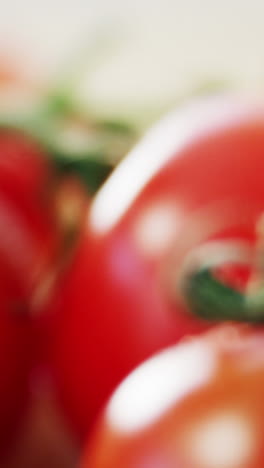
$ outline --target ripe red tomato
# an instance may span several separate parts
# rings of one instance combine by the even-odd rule
[[[29,397],[30,374],[36,359],[38,347],[38,341],[33,329],[33,315],[41,309],[49,292],[53,272],[52,267],[56,259],[61,231],[55,221],[55,210],[50,204],[51,198],[48,192],[53,190],[51,182],[52,169],[45,156],[35,143],[17,131],[11,130],[0,130],[0,417],[0,456],[10,448],[10,444],[25,410]]]
[[[60,295],[53,303],[54,322],[49,353],[60,400],[77,432],[82,436],[86,433],[106,398],[125,375],[154,352],[176,342],[183,336],[201,332],[217,320],[226,319],[250,320],[263,318],[263,307],[251,314],[248,307],[248,301],[242,293],[253,270],[262,270],[254,262],[254,250],[256,243],[256,226],[260,226],[264,207],[264,106],[233,97],[220,97],[199,101],[173,113],[150,131],[143,140],[120,165],[99,192],[92,205],[86,232],[73,266],[62,287]],[[257,245],[262,258],[261,234]]]
[[[33,293],[50,260],[58,246],[58,231],[53,213],[50,207],[51,198],[50,194],[53,190],[54,171],[46,156],[32,139],[17,130],[11,129],[0,129],[0,264],[0,268],[5,272],[5,276],[9,279],[10,295],[13,300],[24,301]]]
[[[0,450],[1,464],[3,459],[12,449],[12,443],[21,425],[28,404],[30,391],[30,375],[34,360],[34,337],[32,331],[32,325],[30,317],[22,311],[9,310],[10,298],[7,291],[6,279],[1,269],[0,276],[1,283],[0,288],[0,413],[1,417],[0,422]]]
[[[258,468],[264,464],[263,432],[264,405],[263,405],[264,371],[263,349],[264,339],[263,332],[240,330],[230,326],[207,334],[202,337],[187,341],[161,352],[150,359],[134,371],[120,386],[111,398],[93,439],[81,464],[81,468],[172,468],[176,467],[183,468]]]

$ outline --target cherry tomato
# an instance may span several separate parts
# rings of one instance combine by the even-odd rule
[[[261,276],[263,268],[255,258],[255,250],[259,251],[257,257],[262,258],[261,224],[264,205],[264,105],[252,101],[228,96],[200,100],[174,112],[150,131],[113,173],[97,195],[92,205],[85,233],[73,266],[62,286],[60,296],[53,303],[54,326],[50,340],[50,358],[59,399],[77,433],[82,436],[87,432],[105,400],[123,377],[137,365],[156,351],[176,342],[183,336],[201,332],[214,324],[216,320],[263,320],[263,299],[260,298],[260,307],[250,305],[251,297],[248,293],[253,281],[254,272]]]
[[[93,439],[81,464],[82,468],[133,468],[220,468],[256,468],[262,466],[264,461],[263,438],[263,426],[264,408],[263,404],[264,372],[263,348],[264,340],[264,333],[241,329],[230,326],[205,334],[205,336],[187,341],[161,352],[150,359],[128,376],[111,398]]]

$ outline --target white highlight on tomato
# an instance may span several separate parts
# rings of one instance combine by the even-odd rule
[[[195,428],[194,432],[188,435],[188,443],[186,447],[190,456],[198,467],[205,468],[237,468],[244,467],[245,463],[249,462],[254,453],[255,448],[256,432],[252,423],[247,416],[237,411],[230,409],[229,411],[213,414],[206,419],[201,421]]]
[[[135,221],[134,236],[136,244],[142,253],[151,257],[157,257],[166,251],[173,241],[178,230],[181,224],[181,216],[174,203],[165,202],[154,202],[143,211]]]
[[[190,392],[206,383],[216,368],[215,356],[206,343],[197,340],[192,343],[185,343],[164,351],[150,359],[133,372],[120,386],[110,401],[106,415],[107,421],[114,430],[122,432],[138,431],[153,423],[177,401]]]
[[[225,128],[231,125],[236,125],[251,118],[259,117],[264,118],[263,106],[252,99],[241,98],[227,95],[226,97],[220,96],[203,99],[196,99],[193,103],[171,113],[149,131],[145,137],[128,155],[121,163],[101,189],[95,199],[91,211],[91,225],[97,233],[103,233],[113,227],[124,214],[147,183],[171,157],[176,155],[181,156],[183,148],[203,136]]]

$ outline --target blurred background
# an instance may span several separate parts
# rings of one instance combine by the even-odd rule
[[[0,23],[0,66],[5,70],[13,71],[19,79],[0,85],[0,114],[28,112],[48,90],[62,90],[69,96],[75,108],[92,120],[114,120],[129,126],[132,132],[125,142],[117,142],[107,156],[107,163],[113,166],[137,140],[149,125],[165,113],[192,95],[228,89],[242,90],[262,94],[264,86],[264,30],[263,26],[264,4],[261,0],[151,0],[73,0],[10,0],[1,4]],[[21,435],[5,468],[73,468],[79,455],[74,440],[53,401],[52,395],[44,385],[42,390],[35,393]],[[81,140],[73,137],[76,144]]]
[[[200,89],[221,86],[262,89],[264,80],[263,52],[263,2],[256,0],[252,1],[226,0],[219,2],[215,0],[157,1],[142,0],[80,1],[49,0],[45,2],[12,0],[1,7],[0,27],[1,31],[1,49],[12,52],[31,78],[42,81],[63,77],[63,73],[75,73],[76,99],[97,113],[139,117],[142,111],[145,117],[151,110],[166,109],[183,97]]]

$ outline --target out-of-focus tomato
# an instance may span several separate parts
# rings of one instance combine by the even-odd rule
[[[0,276],[1,281],[0,290],[0,402],[0,454],[1,460],[12,448],[12,443],[18,431],[27,407],[29,396],[30,374],[34,359],[34,338],[32,332],[32,324],[29,316],[18,311],[16,313],[9,308],[10,300],[4,274],[1,271]]]
[[[32,303],[32,298],[38,284],[38,279],[51,252],[54,247],[54,234],[44,208],[44,186],[46,190],[49,166],[42,153],[35,144],[17,131],[1,129],[0,134],[0,402],[0,456],[6,455],[11,448],[11,444],[28,403],[29,395],[30,374],[35,358],[33,326],[29,311]]]
[[[82,468],[151,468],[251,468],[258,468],[264,464],[263,435],[263,425],[264,411],[263,400],[264,378],[264,362],[262,353],[264,340],[264,334],[229,326],[170,348],[156,355],[135,370],[120,386],[111,398],[95,436],[81,464]]]
[[[0,403],[0,456],[10,448],[10,444],[29,400],[30,373],[38,358],[39,341],[34,324],[33,316],[42,310],[52,291],[63,262],[64,247],[72,236],[72,217],[69,213],[73,208],[66,202],[72,199],[70,188],[75,186],[66,180],[55,180],[55,172],[44,154],[32,140],[16,130],[1,130],[0,129]]]
[[[58,231],[54,215],[50,206],[52,198],[50,194],[54,189],[54,172],[47,158],[35,142],[17,130],[0,129],[0,264],[0,268],[4,271],[6,278],[10,278],[10,296],[13,301],[26,303],[30,295],[35,293],[35,289],[58,246]]]
[[[23,82],[11,68],[4,66],[1,61],[0,66],[0,200],[0,447],[1,467],[4,458],[13,447],[14,438],[20,427],[30,398],[31,372],[40,359],[40,339],[34,318],[40,314],[49,298],[63,269],[69,258],[76,235],[76,225],[79,221],[80,204],[84,208],[84,191],[78,181],[69,176],[64,177],[57,169],[51,158],[28,130],[22,130],[19,114],[19,94],[25,103],[24,120],[29,116],[29,98],[31,91],[30,83]],[[36,98],[39,93],[35,90]]]
[[[98,194],[92,206],[86,230],[72,269],[69,273],[53,306],[55,324],[52,331],[50,354],[59,397],[73,425],[79,434],[84,435],[107,397],[120,380],[139,363],[163,347],[177,342],[182,336],[200,332],[210,326],[216,319],[247,320],[263,318],[263,308],[253,316],[243,293],[253,269],[262,270],[254,261],[256,226],[261,222],[264,205],[264,105],[233,97],[218,97],[199,101],[171,114],[149,132],[143,140],[117,168]]]

